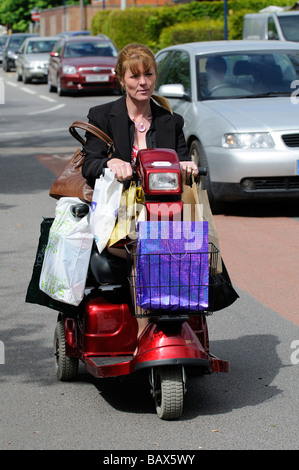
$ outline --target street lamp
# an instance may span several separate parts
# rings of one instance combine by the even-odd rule
[[[66,0],[63,0],[63,32],[67,31],[66,30]]]
[[[226,40],[228,39],[228,35],[227,18],[227,0],[224,0],[224,39]]]
[[[80,0],[80,17],[81,21],[80,25],[81,25],[80,29],[83,30],[85,29],[85,25],[84,10],[84,0]]]

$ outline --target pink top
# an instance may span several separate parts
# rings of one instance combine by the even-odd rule
[[[134,168],[136,164],[136,160],[137,158],[138,148],[134,145],[133,144],[131,155],[131,162],[132,168]]]

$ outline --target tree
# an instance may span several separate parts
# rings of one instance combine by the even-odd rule
[[[64,0],[51,0],[50,4],[47,0],[1,0],[0,7],[0,24],[4,25],[14,32],[24,32],[29,30],[29,25],[31,21],[31,10],[37,6],[40,10],[52,8],[57,6],[61,6],[64,4]],[[79,1],[66,0],[65,3],[68,4],[75,4]]]

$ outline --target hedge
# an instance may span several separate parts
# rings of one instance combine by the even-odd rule
[[[190,3],[158,7],[134,7],[123,10],[102,10],[93,17],[91,29],[93,34],[103,33],[110,37],[119,49],[131,42],[137,42],[146,44],[155,51],[172,44],[188,42],[224,39],[224,1],[194,1]],[[241,39],[244,13],[257,12],[269,5],[269,0],[232,0],[227,2],[228,18],[228,39]],[[272,4],[278,6],[294,6],[294,0],[274,0]]]
[[[180,44],[188,42],[219,40],[224,39],[224,32],[222,19],[214,20],[206,19],[206,20],[187,22],[183,22],[163,29],[160,35],[159,42],[159,47],[162,48],[175,44]]]

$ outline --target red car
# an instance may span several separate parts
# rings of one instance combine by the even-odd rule
[[[48,87],[50,92],[55,91],[61,96],[67,93],[76,92],[85,90],[96,91],[106,91],[119,92],[120,88],[115,76],[115,67],[117,60],[117,50],[112,41],[107,38],[87,36],[77,37],[64,37],[58,40],[50,54],[48,73]]]

